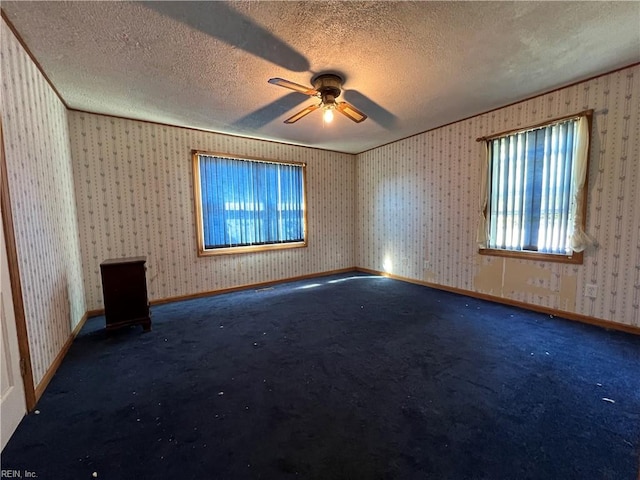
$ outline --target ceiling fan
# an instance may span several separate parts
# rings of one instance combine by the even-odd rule
[[[281,78],[272,78],[268,80],[269,83],[293,90],[300,93],[313,97],[317,97],[321,100],[319,104],[308,106],[284,121],[287,124],[291,124],[299,120],[315,110],[323,109],[323,117],[325,122],[331,122],[333,119],[333,111],[335,110],[341,113],[353,121],[359,123],[365,120],[367,116],[349,103],[344,101],[338,102],[336,99],[340,96],[343,82],[343,78],[335,74],[319,74],[312,79],[313,88],[304,86]]]

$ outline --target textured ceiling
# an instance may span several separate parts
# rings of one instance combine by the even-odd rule
[[[351,153],[359,152],[586,78],[640,61],[640,2],[339,2],[335,1],[279,2],[254,1],[220,2],[1,2],[3,11],[70,108]],[[324,125],[319,111],[289,126],[282,121],[305,106],[316,103],[307,96],[267,83],[268,78],[280,77],[308,86],[313,75],[324,71],[338,72],[345,77],[343,97],[370,117],[358,125],[339,115],[332,124]]]

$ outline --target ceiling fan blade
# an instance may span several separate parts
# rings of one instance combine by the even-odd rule
[[[336,110],[343,114],[353,121],[357,123],[364,121],[368,116],[357,109],[352,105],[346,102],[340,102],[336,104]]]
[[[312,105],[305,107],[305,108],[284,121],[284,123],[289,124],[291,124],[297,121],[307,115],[320,108],[320,105]]]
[[[314,88],[304,86],[281,78],[272,78],[268,80],[268,82],[275,85],[290,89],[310,96],[314,96],[318,94],[317,90],[313,89]]]

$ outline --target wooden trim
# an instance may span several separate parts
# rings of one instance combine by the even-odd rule
[[[293,161],[284,161],[256,156],[250,156],[218,152],[204,151],[195,149],[191,151],[193,156],[198,156],[200,155],[227,159],[232,160],[267,163],[269,164],[286,165],[300,167],[306,167],[306,163]]]
[[[333,150],[287,142],[270,140],[257,137],[245,136],[219,132],[202,128],[188,127],[161,122],[96,112],[70,107],[61,95],[41,66],[18,32],[15,27],[8,18],[4,10],[0,9],[1,16],[5,21],[7,25],[30,58],[64,106],[70,111],[115,118],[123,120],[133,121],[173,128],[177,128],[192,131],[210,133],[226,137],[233,138],[247,139],[262,142],[280,145],[284,145],[326,152],[330,152],[354,156],[357,154],[337,150]]]
[[[308,190],[307,173],[306,163],[303,168],[303,206],[302,204],[303,212],[303,232],[304,246],[308,248],[309,242],[309,234],[310,232],[308,226],[308,204],[307,200],[308,196],[307,194]]]
[[[193,197],[194,201],[197,251],[198,257],[229,255],[298,248],[304,248],[308,246],[307,203],[307,165],[303,162],[289,162],[248,156],[244,156],[196,150],[192,150]],[[202,204],[202,193],[200,177],[200,156],[208,156],[240,161],[259,162],[278,165],[280,164],[302,168],[303,192],[302,204],[303,208],[303,240],[280,243],[253,245],[247,245],[209,249],[205,249]]]
[[[114,118],[122,120],[139,122],[158,126],[174,128],[196,132],[210,133],[226,137],[240,139],[249,140],[278,145],[282,145],[295,147],[323,152],[330,152],[354,157],[358,154],[344,151],[333,150],[288,142],[271,140],[258,137],[245,136],[236,134],[225,133],[204,128],[190,127],[155,121],[104,113],[97,112],[69,107],[69,111],[80,113],[95,115]]]
[[[640,65],[639,61],[602,73],[569,83],[498,107],[455,120],[393,141],[354,153],[336,150],[332,150],[298,144],[259,138],[218,132],[201,128],[187,127],[160,122],[97,112],[70,107],[63,98],[48,77],[2,9],[0,9],[3,18],[12,32],[16,37],[31,59],[40,71],[60,100],[69,111],[103,116],[175,128],[185,129],[191,131],[205,132],[232,138],[250,139],[262,142],[299,147],[326,152],[330,152],[355,156],[398,142],[436,130],[502,109],[506,108],[592,80]]]
[[[600,327],[607,329],[621,331],[636,335],[640,335],[640,327],[605,320],[580,314],[527,303],[502,297],[495,296],[434,283],[405,277],[365,268],[357,267],[356,271],[383,276],[397,280],[463,295],[465,296],[521,308],[528,310],[551,315],[561,318]]]
[[[242,290],[263,288],[289,282],[314,278],[343,273],[358,272],[387,277],[397,280],[471,297],[526,309],[532,311],[553,315],[561,318],[633,334],[640,335],[640,327],[628,325],[579,314],[526,303],[501,297],[481,293],[409,278],[361,267],[346,268],[270,281],[244,285],[186,295],[164,298],[151,301],[151,305],[159,305],[174,302],[199,298]],[[86,317],[100,316],[104,314],[104,309],[88,310]]]
[[[349,268],[339,269],[311,274],[309,274],[277,280],[242,285],[192,294],[154,300],[150,301],[151,305],[159,305],[178,301],[187,300],[244,290],[253,289],[261,289],[285,283],[309,279],[338,274],[353,272],[357,271],[357,267],[347,267]]]
[[[186,300],[194,299],[244,290],[253,289],[261,289],[284,283],[315,278],[338,274],[354,272],[359,270],[355,267],[348,267],[346,268],[304,275],[277,280],[261,282],[252,284],[248,284],[214,290],[205,291],[192,294],[168,297],[149,301],[151,305],[159,305]],[[104,315],[104,309],[89,310],[86,314],[90,317]]]
[[[4,145],[3,126],[0,118],[0,177],[1,191],[0,198],[2,213],[2,222],[6,245],[8,264],[11,286],[20,358],[23,362],[25,367],[22,378],[24,387],[26,408],[29,412],[35,407],[36,399],[30,350],[24,305],[16,241],[13,226],[14,225],[12,211]]]
[[[478,113],[456,120],[428,129],[424,131],[409,135],[405,137],[374,147],[362,151],[355,154],[358,155],[402,141],[443,128],[478,117],[503,109],[507,108],[550,94],[560,91],[564,89],[621,71],[639,66],[640,62],[635,62],[628,65],[624,66],[580,80],[527,97],[489,110]]]
[[[570,119],[576,119],[585,116],[589,117],[589,127],[591,127],[591,120],[594,110],[590,109],[574,114],[561,116],[550,119],[528,126],[516,128],[482,137],[476,139],[477,142],[484,142],[516,133],[520,133],[529,131],[544,127]]]
[[[83,315],[80,321],[73,330],[65,343],[54,360],[49,367],[41,380],[38,384],[35,390],[36,402],[40,399],[42,395],[66,356],[74,341],[89,317],[88,312]]]
[[[192,150],[192,169],[193,179],[192,177],[194,207],[196,216],[195,221],[197,253],[200,257],[204,249],[204,236],[202,204],[202,195],[200,177],[200,167],[199,154],[196,150]]]
[[[528,260],[559,263],[578,264],[583,264],[583,252],[573,252],[571,255],[544,253],[531,251],[525,251],[507,250],[488,248],[480,248],[477,252],[481,255],[496,256]]]
[[[4,146],[2,123],[0,119],[0,162],[2,221],[6,243],[9,271],[11,282],[20,357],[24,361],[25,371],[23,378],[26,405],[27,411],[31,412],[58,368],[72,343],[88,317],[86,313],[73,331],[71,335],[37,386],[34,385],[33,373],[24,305],[15,237],[13,229],[13,221]]]
[[[0,8],[0,14],[15,37],[18,41],[29,57],[51,88],[63,105],[69,110],[69,106],[53,83],[45,72],[38,60],[35,57],[31,51],[6,14],[5,11]]]
[[[240,254],[247,253],[255,253],[276,250],[281,250],[307,247],[307,243],[306,240],[301,242],[293,242],[257,245],[249,245],[233,247],[222,247],[214,249],[209,249],[199,248],[198,255],[200,257]]]

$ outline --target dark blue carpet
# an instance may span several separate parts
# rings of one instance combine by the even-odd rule
[[[40,411],[25,418],[2,454],[2,469],[32,470],[41,479],[90,479],[94,471],[102,479],[504,479],[637,479],[640,443],[640,337],[598,328],[381,277],[355,274],[325,277],[153,307],[153,332],[135,326],[110,335],[103,331],[104,317],[89,320],[36,408]]]

